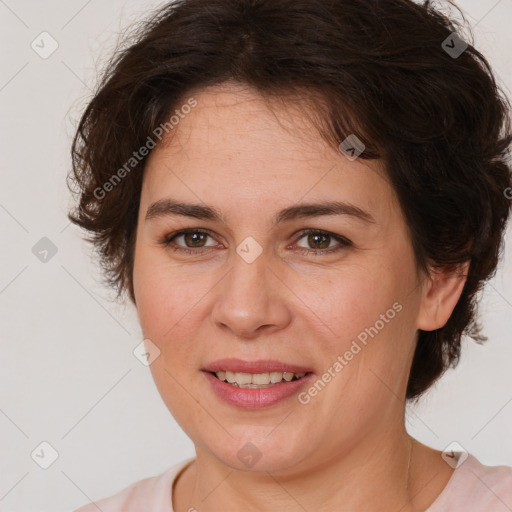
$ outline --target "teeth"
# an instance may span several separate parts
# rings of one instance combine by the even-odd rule
[[[291,372],[272,372],[253,374],[239,372],[223,371],[215,372],[217,377],[221,380],[240,387],[260,387],[258,386],[268,387],[272,385],[283,381],[290,382],[295,378],[296,380],[305,376],[305,373],[299,373],[295,374]]]
[[[271,372],[270,375],[270,380],[272,383],[276,383],[281,382],[281,381],[283,377],[283,373],[281,372]]]
[[[252,375],[250,374],[237,372],[236,374],[235,372],[235,382],[240,385],[252,384]]]
[[[260,374],[253,374],[252,377],[252,384],[256,384],[265,385],[270,383],[270,374],[268,373],[262,373]]]

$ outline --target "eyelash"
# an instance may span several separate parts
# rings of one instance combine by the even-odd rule
[[[329,237],[337,241],[340,245],[334,248],[328,249],[312,249],[298,248],[299,253],[318,256],[319,255],[335,253],[345,248],[353,246],[352,242],[344,237],[327,231],[316,229],[307,229],[302,231],[297,239],[297,241],[308,235],[321,235]],[[210,236],[212,236],[210,231],[198,228],[190,228],[172,233],[165,236],[158,242],[174,251],[189,254],[196,254],[205,252],[203,249],[207,251],[212,248],[190,248],[172,245],[171,242],[176,238],[182,235],[193,233],[201,233]]]

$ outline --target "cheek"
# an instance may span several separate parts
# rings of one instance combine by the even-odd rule
[[[142,249],[137,255],[134,266],[134,286],[137,303],[137,313],[144,337],[149,339],[160,349],[160,355],[151,366],[153,377],[162,397],[172,412],[178,414],[178,409],[187,402],[187,395],[182,395],[183,390],[179,383],[186,381],[191,374],[197,372],[197,364],[204,356],[204,344],[198,334],[204,324],[204,307],[209,292],[215,283],[211,272],[194,272],[190,266],[188,270],[169,264],[169,261],[152,251]]]
[[[367,263],[368,264],[340,266],[340,270],[336,272],[320,272],[316,275],[311,275],[306,278],[297,279],[293,287],[295,293],[308,307],[311,311],[310,315],[316,316],[324,325],[327,337],[340,344],[349,339],[355,338],[362,331],[376,322],[382,314],[391,308],[394,302],[401,300],[402,292],[400,282],[396,281],[395,272],[391,269]]]
[[[137,303],[137,313],[144,337],[149,339],[160,349],[160,354],[150,366],[153,379],[162,399],[173,416],[183,425],[199,423],[205,419],[201,416],[201,407],[191,401],[189,392],[185,391],[183,383],[189,379],[192,370],[197,371],[198,353],[193,337],[194,327],[194,306],[204,293],[181,272],[169,268],[167,263],[152,256],[150,251],[141,250],[136,256],[134,267],[134,287]]]
[[[208,291],[208,281],[198,276],[194,278],[185,271],[176,268],[170,265],[168,260],[149,250],[142,249],[136,253],[134,268],[134,288],[137,304],[137,310],[140,324],[146,337],[162,340],[169,336],[173,327],[182,317],[185,321],[194,316],[191,312],[195,303]]]
[[[379,387],[386,391],[379,378],[383,379],[393,389],[403,380],[408,368],[414,346],[415,320],[418,309],[418,294],[414,293],[415,271],[412,259],[404,258],[398,262],[389,257],[385,265],[382,259],[362,265],[350,265],[324,279],[319,272],[318,279],[303,281],[302,286],[293,289],[310,308],[311,325],[317,325],[316,338],[326,372],[329,368],[344,377],[336,379],[336,386],[350,386],[353,396],[365,394],[371,402],[374,391],[380,397]],[[339,356],[343,358],[342,366],[332,369]]]

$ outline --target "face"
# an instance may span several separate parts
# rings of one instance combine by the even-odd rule
[[[133,273],[136,305],[143,334],[161,353],[150,366],[156,385],[167,407],[200,451],[236,469],[252,469],[246,456],[260,457],[253,470],[281,471],[308,468],[344,454],[364,439],[379,439],[388,425],[402,422],[403,403],[394,396],[404,396],[422,304],[422,291],[407,226],[394,193],[378,161],[351,160],[323,141],[296,103],[275,103],[272,108],[253,90],[231,83],[194,93],[196,106],[180,119],[167,143],[155,148],[148,159],[141,194]],[[284,381],[253,389],[225,383],[209,371],[239,371],[238,382],[266,382],[273,376],[280,381],[285,370]],[[287,383],[292,373],[307,375]],[[176,204],[198,205],[190,209]],[[338,208],[324,208],[337,202]]]

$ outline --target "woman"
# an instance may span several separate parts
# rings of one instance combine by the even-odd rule
[[[82,119],[73,145],[74,180],[81,198],[71,220],[91,233],[109,282],[134,302],[145,338],[143,354],[164,402],[195,445],[197,456],[78,511],[272,511],[276,510],[341,511],[499,511],[512,509],[512,467],[485,467],[475,457],[455,451],[439,452],[408,436],[404,424],[405,402],[420,397],[458,358],[463,333],[482,341],[476,321],[476,294],[495,270],[510,209],[511,172],[506,160],[511,137],[507,101],[498,88],[485,58],[460,37],[455,23],[428,4],[418,5],[408,0],[323,2],[319,0],[184,0],[166,6],[142,28],[133,44],[116,56]]]

